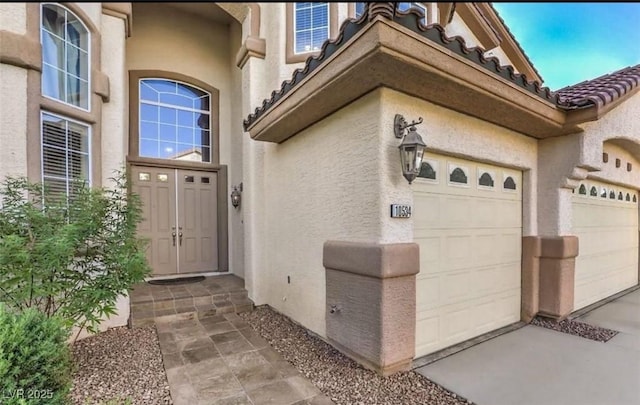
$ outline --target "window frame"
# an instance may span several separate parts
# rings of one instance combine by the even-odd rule
[[[211,163],[213,154],[211,126],[212,122],[212,116],[211,105],[212,93],[204,89],[181,80],[168,79],[163,77],[146,77],[138,79],[138,91],[144,80],[156,80],[180,84],[194,88],[205,93],[209,98],[209,109],[207,113],[209,117],[209,161],[202,161],[199,163]],[[160,102],[153,102],[149,100],[141,100],[138,94],[138,118],[140,117],[143,104],[152,105],[159,107],[174,108],[177,110],[187,110],[191,112],[202,112],[205,110],[197,110],[193,108],[185,108],[175,105],[164,104]],[[139,136],[138,143],[139,151],[138,155],[141,157],[161,159],[171,161],[181,159],[171,159],[148,156],[140,156],[140,145],[143,139],[140,133],[140,125],[143,121],[139,118],[138,123],[138,130]],[[157,142],[162,142],[159,138]],[[159,120],[158,125],[162,124]],[[179,127],[177,123],[174,126]]]
[[[40,178],[42,183],[44,184],[45,177],[44,158],[44,149],[45,147],[43,127],[45,114],[51,116],[59,118],[68,122],[79,124],[87,128],[87,155],[88,159],[87,182],[87,187],[92,187],[94,183],[93,178],[93,152],[92,148],[93,140],[93,129],[91,124],[59,114],[44,110],[40,110]],[[65,164],[67,168],[67,172],[65,177],[66,185],[66,198],[69,199],[69,184],[73,179],[68,174],[68,156],[65,156]],[[65,133],[65,140],[68,145],[68,129]],[[65,152],[69,151],[68,147],[65,146]]]
[[[215,169],[220,168],[220,115],[219,90],[200,80],[176,72],[157,70],[129,70],[129,144],[127,158],[127,162],[136,164],[151,165],[180,168]],[[139,87],[140,81],[145,79],[155,79],[168,80],[185,84],[207,92],[210,96],[210,143],[211,153],[210,162],[203,162],[140,156],[140,106]]]
[[[319,55],[320,50],[301,53],[295,53],[295,2],[287,2],[285,6],[286,22],[285,26],[286,30],[286,43],[285,62],[288,64],[298,63],[306,61],[311,56]],[[338,32],[338,3],[328,2],[327,1],[329,17],[328,15],[329,35],[327,40],[335,38]]]
[[[41,95],[42,97],[84,112],[90,112],[92,108],[92,90],[93,48],[92,50],[93,35],[92,31],[86,23],[83,18],[69,8],[60,3],[52,2],[44,2],[39,4],[39,40],[42,47],[43,45],[44,26],[43,21],[43,10],[45,6],[50,5],[60,8],[73,15],[80,23],[85,30],[87,35],[87,107],[86,109],[78,105],[73,104],[61,99],[55,98],[44,94],[43,90],[44,74],[44,50],[42,53],[41,59],[42,65],[41,82]],[[64,70],[59,68],[58,66],[54,66],[55,69],[63,71],[65,76],[65,96],[66,94],[66,77],[68,73],[65,66]],[[63,39],[64,43],[68,42]],[[66,54],[65,61],[66,63]]]

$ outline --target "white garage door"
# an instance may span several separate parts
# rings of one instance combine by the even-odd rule
[[[522,178],[520,171],[427,153],[420,177],[413,182],[414,198],[414,241],[420,245],[420,272],[417,277],[416,357],[428,354],[520,320],[521,292]]]
[[[582,308],[625,289],[638,284],[638,196],[636,190],[596,181],[586,180],[573,193],[573,234],[579,238],[579,254],[576,260],[575,273],[574,310]]]

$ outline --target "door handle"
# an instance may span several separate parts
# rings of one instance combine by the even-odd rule
[[[183,235],[182,231],[182,227],[179,227],[180,233],[179,231],[178,237],[179,235],[179,244],[181,247],[182,243],[182,239]],[[175,243],[174,244],[175,246]]]
[[[176,246],[176,236],[175,227],[172,227],[172,234],[171,234],[172,236],[173,246]]]

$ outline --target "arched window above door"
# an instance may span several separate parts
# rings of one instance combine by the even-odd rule
[[[153,158],[202,162],[212,162],[211,105],[211,93],[197,87],[179,81],[162,78],[145,78],[139,80],[139,156]]]

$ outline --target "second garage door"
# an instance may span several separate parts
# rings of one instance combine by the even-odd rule
[[[413,182],[414,198],[414,241],[420,245],[420,271],[417,277],[416,357],[428,354],[520,320],[521,290],[522,172],[491,165],[433,154],[426,154],[420,177]]]
[[[576,259],[575,273],[574,310],[582,308],[632,286],[638,284],[638,198],[636,190],[588,179],[574,191],[573,202],[573,234],[579,238],[579,254]]]

